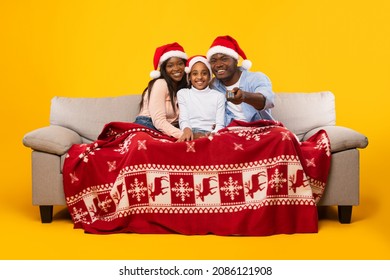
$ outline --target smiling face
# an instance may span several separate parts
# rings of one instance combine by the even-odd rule
[[[216,78],[220,80],[227,86],[235,84],[238,80],[240,76],[240,72],[237,66],[237,60],[227,55],[219,53],[212,55],[209,62],[210,62],[211,68]]]
[[[176,82],[180,82],[185,74],[185,70],[184,72],[185,67],[185,63],[183,60],[183,59],[177,57],[173,57],[169,59],[168,60],[165,67],[166,72],[171,79]]]
[[[209,84],[211,78],[211,74],[208,69],[207,67],[204,63],[199,61],[192,66],[191,71],[189,74],[189,81],[191,82],[192,86],[199,90],[205,89]]]

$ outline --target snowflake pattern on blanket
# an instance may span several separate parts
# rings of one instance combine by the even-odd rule
[[[264,120],[250,123],[236,121],[215,135],[187,142],[177,143],[174,139],[136,124],[116,122],[107,124],[96,141],[89,144],[73,145],[68,152],[63,168],[64,188],[67,205],[75,227],[90,233],[103,234],[124,232],[141,233],[177,233],[191,235],[200,234],[263,236],[277,234],[308,233],[318,232],[318,221],[316,205],[324,191],[330,166],[330,143],[325,131],[321,130],[306,141],[301,142],[279,122]]]

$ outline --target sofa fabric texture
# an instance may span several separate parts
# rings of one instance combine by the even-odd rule
[[[112,121],[117,121],[130,122],[134,120],[137,113],[140,97],[136,95],[100,98],[78,98],[54,97],[51,101],[50,120],[50,124],[65,127],[74,131],[80,135],[83,138],[90,140],[94,140],[97,138],[105,124]]]

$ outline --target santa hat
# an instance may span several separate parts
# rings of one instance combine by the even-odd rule
[[[208,69],[210,73],[210,77],[212,74],[211,67],[206,57],[202,55],[195,55],[188,59],[186,64],[185,71],[188,75],[190,73],[193,66],[195,64],[198,62],[201,62],[205,64]]]
[[[183,59],[187,59],[188,58],[185,52],[184,51],[183,47],[176,42],[173,43],[164,45],[157,48],[155,52],[153,62],[154,66],[154,70],[150,72],[150,77],[153,79],[159,78],[161,74],[159,70],[158,69],[164,61],[165,61],[173,57],[178,57]]]
[[[219,53],[224,54],[232,57],[238,60],[240,56],[243,60],[242,63],[242,67],[247,70],[251,68],[252,64],[251,60],[247,60],[246,56],[242,49],[239,46],[236,40],[233,38],[229,36],[219,36],[214,40],[207,53],[207,58],[209,61],[212,55]]]

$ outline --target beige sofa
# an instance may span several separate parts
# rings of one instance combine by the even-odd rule
[[[67,150],[74,144],[88,143],[96,139],[105,124],[112,121],[132,122],[137,114],[140,94],[115,97],[95,98],[78,98],[54,97],[51,101],[50,122],[48,126],[37,129],[26,134],[23,139],[23,144],[32,149],[32,204],[40,206],[41,223],[49,223],[53,221],[53,205],[65,205],[62,178],[62,167]],[[351,223],[352,206],[359,205],[359,148],[365,148],[368,144],[367,138],[360,133],[346,127],[336,126],[335,103],[335,98],[332,92],[317,92],[315,93],[277,93],[275,99],[274,118],[280,121],[288,128],[296,134],[300,140],[305,140],[320,129],[325,129],[331,141],[332,156],[330,173],[324,195],[319,202],[319,206],[338,206],[338,216],[341,223]]]

